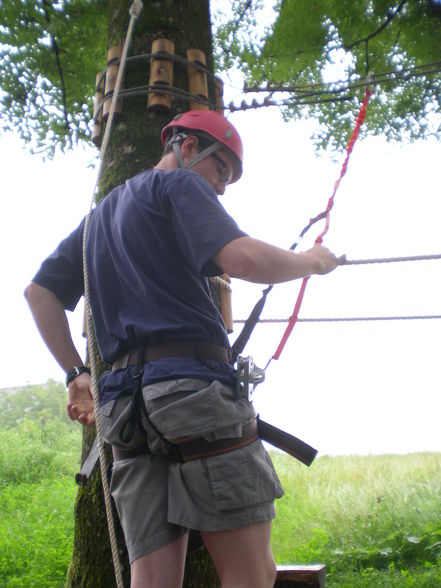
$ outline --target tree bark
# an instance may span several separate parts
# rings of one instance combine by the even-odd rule
[[[162,150],[159,131],[173,116],[190,108],[187,100],[173,98],[170,113],[152,113],[147,111],[147,94],[124,98],[122,115],[114,120],[108,148],[103,162],[98,199],[128,178],[153,165],[159,160]],[[85,487],[79,489],[75,507],[75,527],[74,548],[65,588],[110,588],[116,585],[110,548],[99,468]],[[208,71],[213,71],[212,44],[210,23],[209,0],[144,0],[144,9],[137,20],[129,56],[149,54],[154,39],[163,38],[171,40],[175,46],[175,55],[185,59],[187,49],[199,49],[206,54]],[[201,549],[187,558],[186,572],[184,584],[186,588],[216,588],[219,584],[214,568],[205,550]],[[109,0],[108,48],[123,43],[129,20],[130,0]],[[146,59],[128,60],[124,82],[124,89],[147,86],[149,79],[150,60]],[[129,565],[121,530],[115,515],[123,574],[124,586],[129,587]],[[187,66],[176,61],[174,65],[174,87],[188,91]],[[86,457],[93,442],[96,431],[84,429],[82,459]],[[214,86],[208,79],[209,100],[214,102]]]

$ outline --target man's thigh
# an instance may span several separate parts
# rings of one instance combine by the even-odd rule
[[[134,561],[131,565],[131,588],[181,588],[184,575],[184,570],[188,536],[184,535],[172,543],[149,554],[142,556]]]
[[[270,546],[271,528],[271,522],[267,522],[249,526],[234,530],[217,532],[201,532],[202,539],[212,559],[223,586],[231,586],[255,588],[265,588],[272,587],[275,580],[276,568]]]
[[[179,538],[187,532],[186,528],[168,522],[168,481],[169,459],[158,456],[147,455],[114,462],[110,489],[116,505],[121,525],[123,529],[129,556],[131,562],[139,557],[169,544]]]

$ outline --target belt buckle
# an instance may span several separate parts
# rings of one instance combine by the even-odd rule
[[[237,358],[237,398],[247,398],[248,401],[252,401],[254,392],[254,388],[265,380],[265,370],[257,367],[255,364],[252,356],[245,357],[239,356]]]

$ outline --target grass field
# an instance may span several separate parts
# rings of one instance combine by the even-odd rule
[[[319,457],[309,470],[284,455],[272,455],[286,491],[285,497],[277,503],[277,517],[273,533],[273,547],[278,563],[306,563],[321,562],[327,565],[327,585],[339,587],[378,586],[418,586],[441,587],[441,456],[438,452],[406,455]]]
[[[441,453],[429,453],[402,455],[319,457],[309,469],[284,455],[277,453],[272,456],[286,492],[284,497],[277,502],[277,516],[273,532],[273,550],[278,563],[325,563],[327,567],[327,586],[336,588],[391,587],[440,588],[441,581]],[[0,588],[62,588],[70,559],[73,537],[73,507],[76,491],[73,475],[78,470],[81,438],[80,428],[64,416],[64,388],[54,382],[42,387],[33,387],[0,396]]]

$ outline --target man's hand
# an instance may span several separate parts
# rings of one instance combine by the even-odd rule
[[[78,420],[81,424],[89,426],[93,425],[95,422],[93,399],[91,389],[91,376],[87,373],[82,373],[68,384],[68,400],[67,411],[71,420]]]
[[[333,254],[325,247],[318,245],[303,253],[295,253],[290,250],[280,248],[250,237],[246,236],[234,239],[222,247],[212,258],[215,264],[231,277],[264,284],[274,284],[304,278],[313,274],[323,274],[328,273],[344,263],[345,256],[338,257]]]
[[[320,244],[317,244],[312,248],[304,253],[307,255],[309,255],[314,258],[315,264],[315,274],[326,274],[332,271],[337,267],[343,264],[347,260],[345,255],[338,257],[333,254],[329,249]]]

